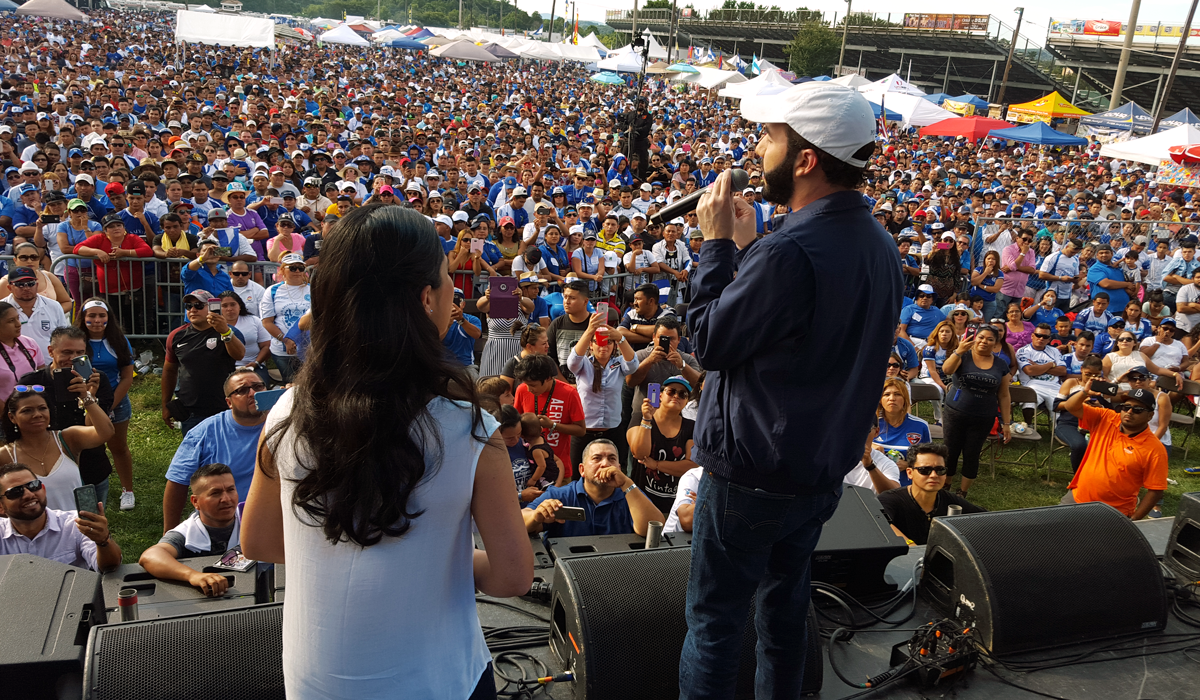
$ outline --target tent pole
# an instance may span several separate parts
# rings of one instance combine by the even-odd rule
[[[1155,117],[1150,132],[1152,134],[1156,133],[1163,115],[1162,113],[1172,89],[1190,31],[1199,0],[1193,0],[1183,27],[1179,41],[1162,94],[1161,99],[1154,112]]]

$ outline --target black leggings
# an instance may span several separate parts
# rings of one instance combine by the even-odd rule
[[[943,409],[943,423],[944,443],[948,451],[947,466],[947,478],[956,475],[960,453],[962,457],[962,478],[974,479],[978,476],[980,456],[984,443],[995,423],[996,416],[982,417],[966,414],[945,405]]]
[[[472,694],[467,700],[496,700],[497,694],[493,669],[493,665],[489,663]]]

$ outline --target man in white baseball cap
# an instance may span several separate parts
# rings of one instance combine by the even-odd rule
[[[696,359],[709,371],[694,432],[691,458],[704,470],[693,511],[692,557],[687,595],[688,632],[680,658],[680,698],[732,697],[738,670],[726,662],[737,655],[749,602],[757,595],[756,619],[760,648],[756,687],[759,697],[790,698],[801,696],[804,666],[793,661],[806,652],[805,622],[809,607],[809,563],[823,526],[837,509],[843,477],[858,463],[868,426],[873,421],[902,299],[903,282],[894,241],[873,218],[858,187],[875,146],[874,117],[869,103],[855,90],[825,82],[809,82],[765,98],[743,98],[741,116],[764,125],[755,154],[764,160],[764,197],[791,210],[774,232],[757,238],[755,206],[744,197],[734,197],[729,169],[718,176],[696,209],[704,240],[689,284],[693,295],[686,315]],[[798,367],[820,367],[818,374],[793,371]]]

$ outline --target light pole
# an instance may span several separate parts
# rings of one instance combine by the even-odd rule
[[[841,47],[836,72],[834,78],[840,77],[842,69],[847,40],[849,21],[852,4],[852,0],[846,0],[847,4],[847,12],[844,18],[844,26]]]
[[[1125,26],[1125,35],[1114,82],[1109,109],[1112,110],[1118,108],[1121,97],[1132,47],[1132,43],[1140,7],[1140,0],[1132,0],[1130,15],[1128,22]]]
[[[1150,133],[1153,134],[1157,133],[1164,111],[1166,104],[1173,86],[1190,31],[1199,0],[1193,0],[1190,7],[1181,35],[1159,103],[1156,110]]]
[[[1015,50],[1015,45],[1018,39],[1019,31],[1022,22],[1024,7],[1015,8],[1018,13],[1018,18],[1010,44],[1006,65],[1001,85],[997,99],[997,103],[1003,105],[1008,80]]]

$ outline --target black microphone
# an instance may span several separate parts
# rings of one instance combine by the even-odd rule
[[[712,187],[710,185],[680,199],[664,208],[649,218],[649,222],[655,224],[666,223],[685,214],[695,211],[701,198]],[[731,186],[732,192],[741,192],[749,185],[749,175],[745,170],[738,168],[733,168]]]

